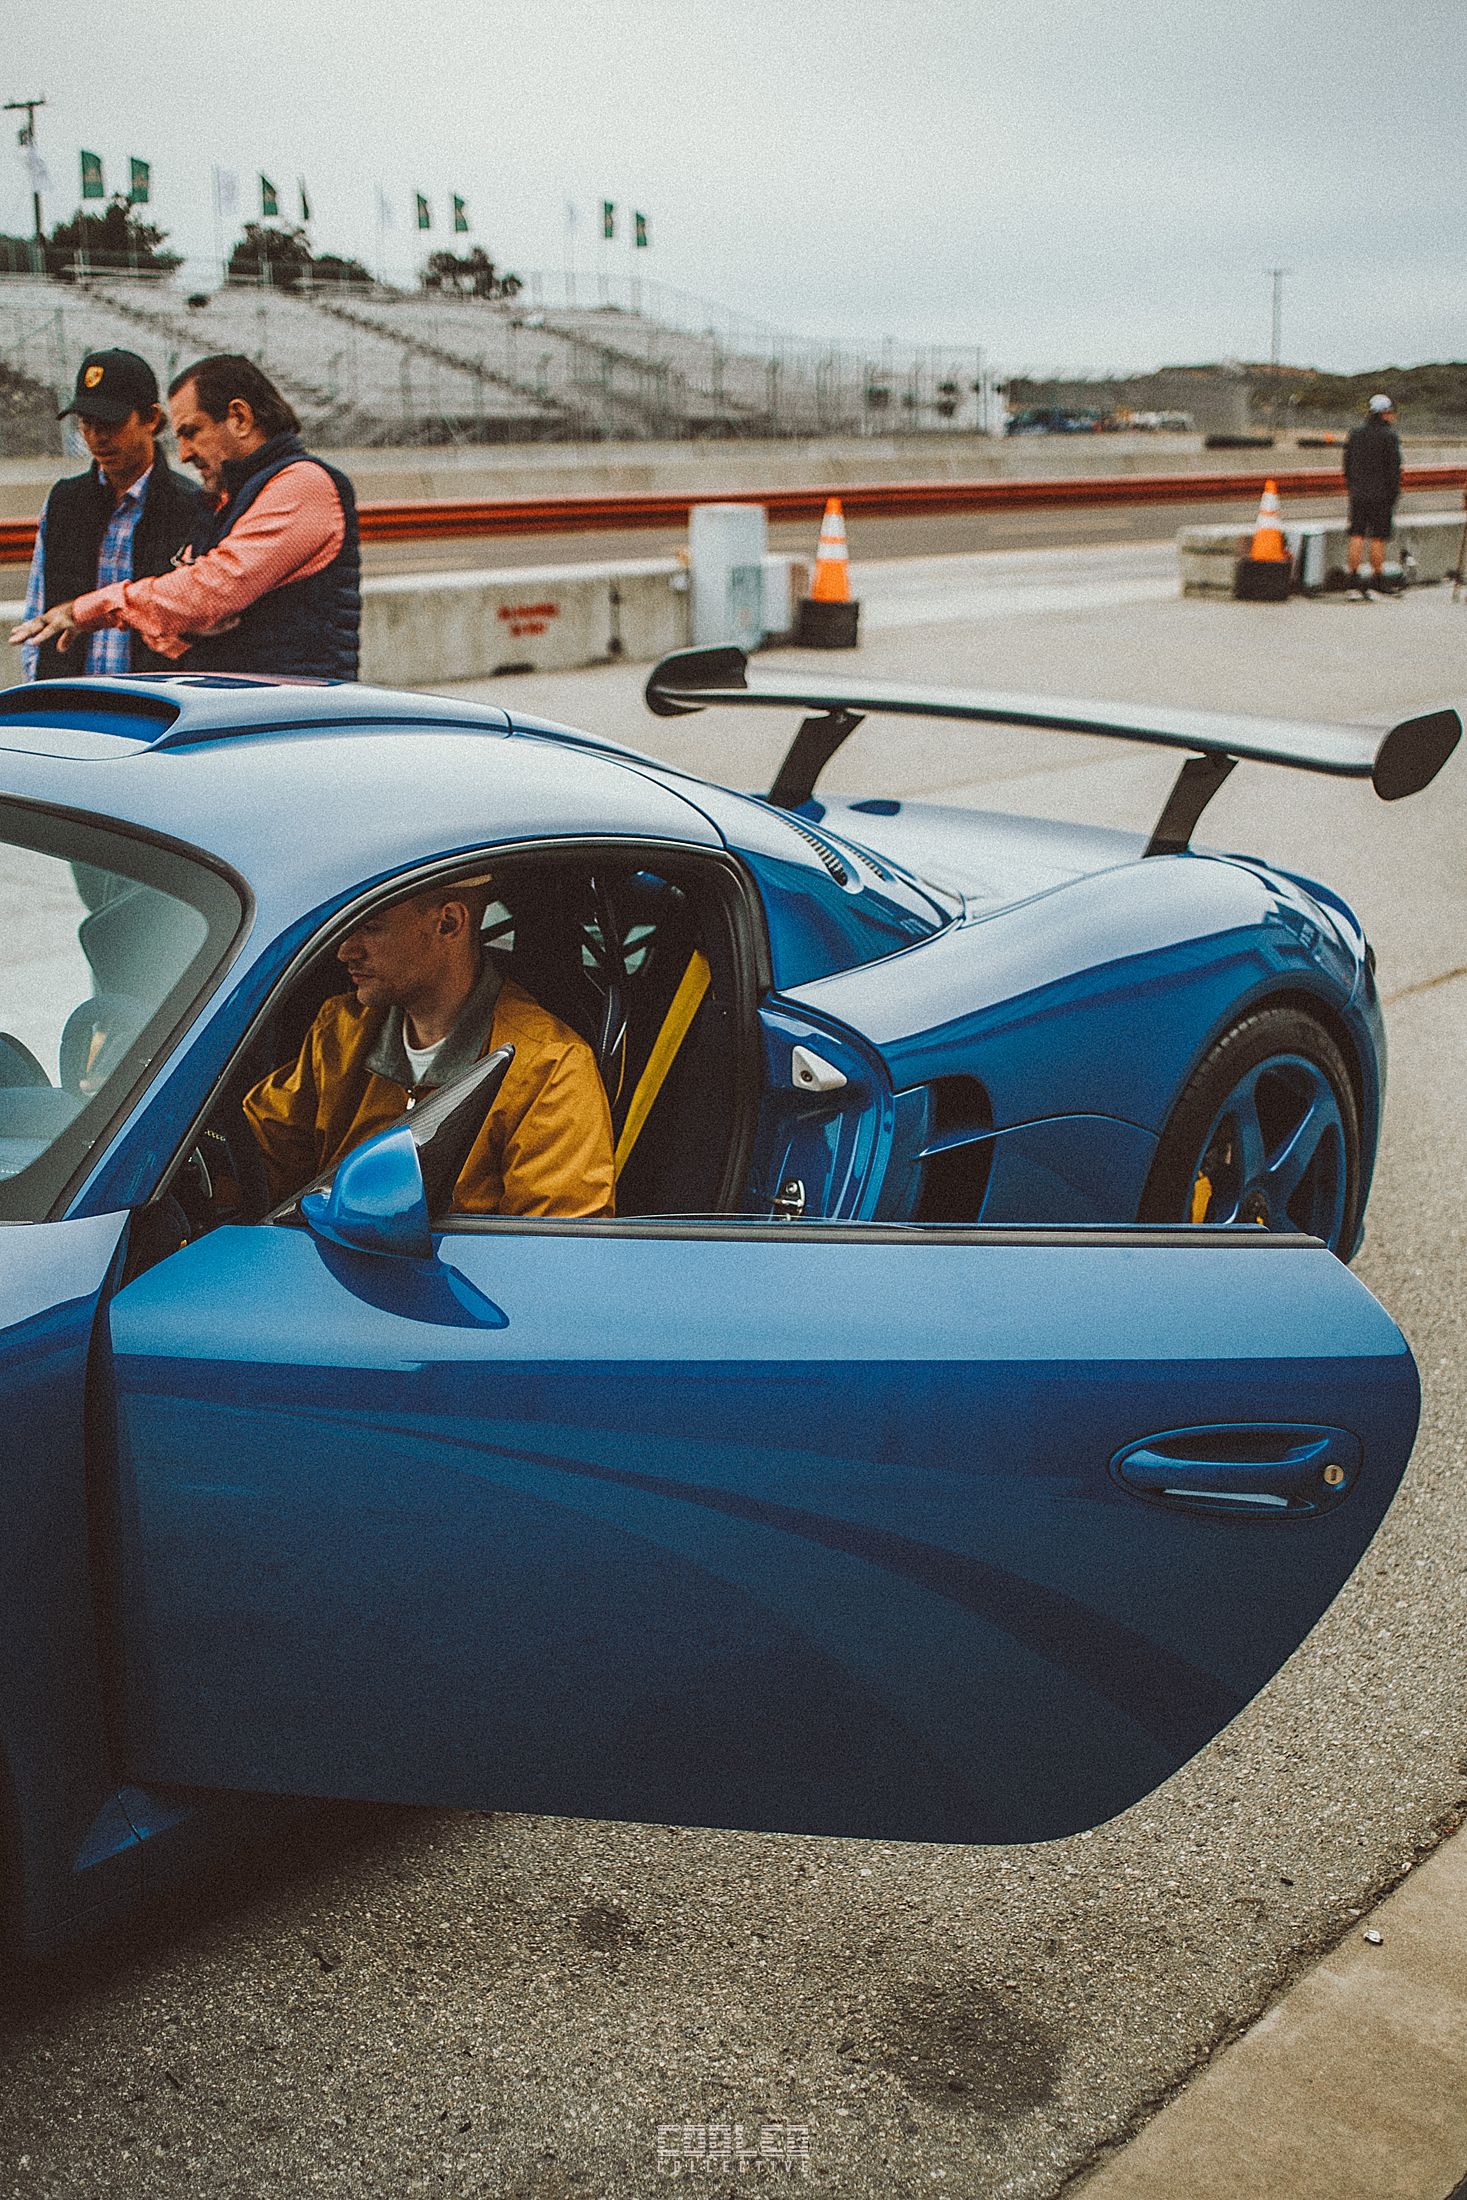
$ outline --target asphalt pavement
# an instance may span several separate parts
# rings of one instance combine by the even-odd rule
[[[1459,753],[1427,796],[1388,808],[1363,787],[1242,765],[1210,808],[1203,836],[1323,876],[1351,896],[1376,940],[1393,1052],[1386,1134],[1360,1271],[1412,1338],[1424,1384],[1423,1426],[1401,1495],[1355,1578],[1282,1674],[1229,1730],[1152,1798],[1096,1832],[1046,1846],[965,1850],[358,1808],[322,1811],[227,1887],[32,1989],[5,2017],[0,2192],[73,2200],[330,2195],[637,2200],[666,2184],[721,2195],[801,2183],[853,2200],[930,2192],[977,2200],[1046,2200],[1132,2131],[1429,1851],[1467,1808],[1467,1712],[1464,1707],[1467,1414],[1467,758]],[[1438,587],[1397,602],[1246,606],[1179,599],[1169,552],[1126,544],[1101,551],[970,556],[913,582],[914,567],[859,561],[866,675],[1382,722],[1461,696],[1467,612]],[[1149,822],[1173,772],[1167,758],[1070,737],[866,722],[831,768],[832,784],[1107,822]],[[637,667],[485,682],[475,693],[576,722],[746,785],[766,783],[788,730],[769,713],[655,721],[642,710]],[[1293,2200],[1253,2185],[1247,2200]]]
[[[1235,498],[1166,505],[1104,506],[926,515],[859,521],[859,539],[863,558],[883,562],[1012,550],[1171,541],[1185,525],[1250,523],[1253,504]],[[686,545],[686,527],[664,529],[448,539],[410,543],[370,543],[363,547],[363,564],[366,574],[581,562],[673,555]],[[815,528],[804,521],[771,523],[769,549],[813,558]],[[1342,508],[1340,495],[1288,500],[1288,519],[1338,518]],[[1412,492],[1411,508],[1420,511],[1461,509],[1459,492]],[[1291,464],[1327,454],[1285,452],[1279,458]],[[1260,466],[1268,462],[1263,454],[1250,454]]]

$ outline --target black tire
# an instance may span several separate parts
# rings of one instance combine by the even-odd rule
[[[1197,1220],[1263,1220],[1273,1228],[1314,1227],[1343,1259],[1352,1254],[1359,1228],[1362,1178],[1360,1115],[1354,1084],[1338,1044],[1310,1015],[1293,1008],[1265,1007],[1240,1020],[1205,1055],[1182,1092],[1163,1131],[1143,1195],[1139,1220],[1167,1224]],[[1326,1229],[1294,1212],[1275,1212],[1256,1192],[1245,1206],[1263,1205],[1266,1214],[1193,1213],[1194,1193],[1199,1201],[1219,1138],[1209,1139],[1225,1106],[1254,1073],[1263,1071],[1257,1089],[1279,1110],[1287,1110],[1291,1077],[1307,1085],[1299,1064],[1306,1064],[1330,1088],[1340,1123],[1318,1165],[1321,1179],[1336,1171],[1342,1179],[1341,1194],[1331,1200],[1327,1181],[1303,1186],[1292,1196],[1295,1208],[1338,1204],[1338,1220]]]

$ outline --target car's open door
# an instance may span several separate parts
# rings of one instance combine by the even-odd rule
[[[1361,1284],[1317,1245],[1258,1231],[987,1232],[718,1223],[534,1224],[464,1221],[429,1256],[350,1251],[294,1226],[224,1227],[128,1282],[109,1308],[126,1772],[143,1781],[890,1838],[1007,1842],[1065,1834],[1114,1814],[1164,1780],[1262,1688],[1318,1619],[1367,1546],[1404,1469],[1417,1421],[1417,1374],[1401,1335]]]

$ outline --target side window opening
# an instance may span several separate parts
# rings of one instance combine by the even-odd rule
[[[634,856],[578,852],[575,856],[507,857],[494,866],[493,893],[480,925],[485,953],[496,968],[579,1035],[592,1050],[609,1100],[618,1152],[617,1215],[708,1214],[738,1210],[743,1185],[731,1183],[737,1149],[746,1147],[755,1051],[752,1014],[743,1000],[738,935],[725,885],[685,858],[655,870]],[[350,989],[332,936],[312,955],[234,1060],[192,1150],[168,1187],[185,1220],[170,1212],[161,1252],[224,1221],[259,1221],[272,1206],[241,1105],[258,1079],[296,1058],[321,1006]]]

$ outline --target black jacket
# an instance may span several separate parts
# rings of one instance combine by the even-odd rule
[[[94,464],[85,474],[65,478],[54,485],[46,504],[43,579],[45,609],[70,601],[98,587],[98,563],[104,534],[116,501]],[[170,468],[159,452],[155,459],[132,540],[132,579],[168,573],[177,552],[189,543],[208,505],[201,489]],[[76,677],[86,660],[75,642],[65,655],[49,642],[38,652],[37,679]],[[179,669],[182,661],[151,652],[135,633],[131,637],[131,670]]]
[[[199,522],[192,542],[199,556],[219,545],[270,480],[286,467],[305,460],[327,473],[341,502],[345,537],[333,561],[319,573],[298,581],[287,581],[256,599],[228,630],[194,643],[189,664],[211,670],[352,681],[357,678],[361,611],[359,533],[353,485],[345,474],[307,452],[295,433],[276,435],[245,459],[228,462],[223,469],[225,501]]]
[[[1396,430],[1380,415],[1373,414],[1353,429],[1347,440],[1344,458],[1344,471],[1347,486],[1351,496],[1393,504],[1399,495],[1401,476],[1401,446]]]

